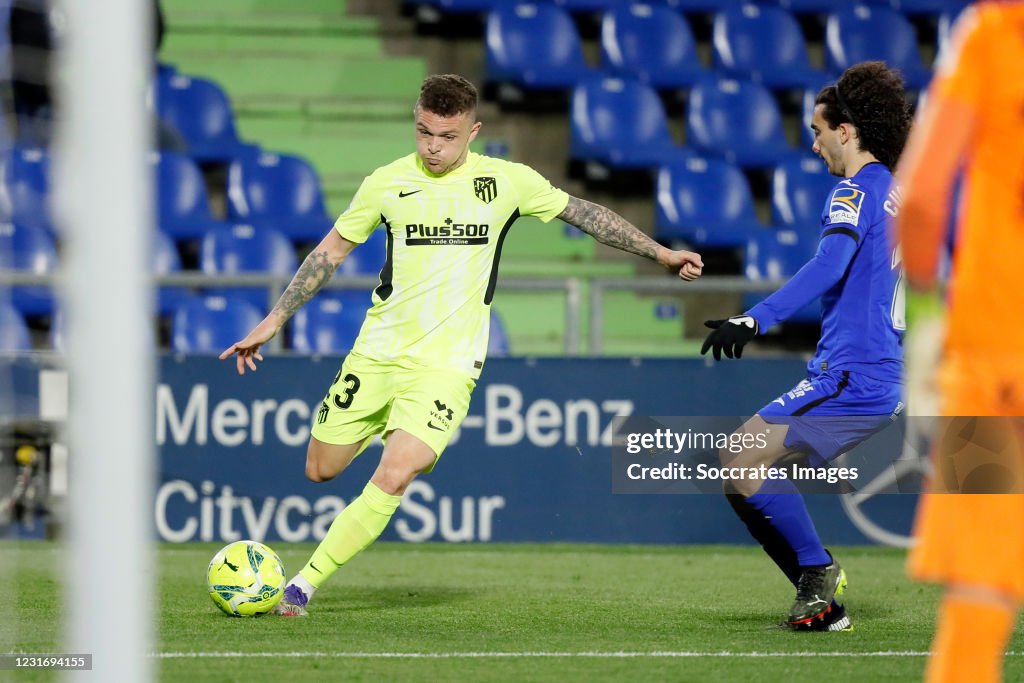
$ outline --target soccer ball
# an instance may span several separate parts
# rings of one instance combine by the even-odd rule
[[[211,561],[207,573],[209,594],[216,605],[228,615],[242,617],[257,616],[269,612],[281,600],[286,583],[283,564],[277,554],[266,545],[252,540],[242,540],[230,544],[218,551]]]

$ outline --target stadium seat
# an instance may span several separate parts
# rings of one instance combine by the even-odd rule
[[[4,174],[1,185],[4,195],[0,206],[6,218],[20,224],[44,228],[50,235],[54,234],[49,195],[51,166],[49,153],[44,148],[19,146],[12,149],[5,155],[0,171]]]
[[[291,277],[297,269],[296,253],[290,241],[280,232],[267,228],[260,228],[247,224],[236,224],[229,227],[214,230],[206,234],[201,241],[199,261],[200,270],[206,275],[235,275],[249,273],[271,274]],[[267,308],[271,298],[277,298],[264,287],[245,287],[227,286],[210,289],[209,294],[243,300],[262,309]]]
[[[296,312],[291,325],[291,343],[294,350],[303,353],[329,354],[346,352],[351,350],[364,320],[367,311],[372,305],[370,294],[364,291],[344,290],[322,290],[313,300]]]
[[[219,296],[194,297],[179,307],[174,314],[172,325],[172,350],[185,353],[211,353],[218,354],[247,335],[249,331],[261,321],[263,316],[257,308],[247,302]]]
[[[7,353],[25,351],[30,351],[32,347],[31,336],[27,325],[21,313],[8,302],[0,299],[0,353]]]
[[[817,235],[805,235],[795,230],[784,230],[766,230],[751,234],[746,246],[744,260],[744,275],[752,281],[787,279],[793,275],[814,256],[817,246]],[[815,300],[796,313],[788,322],[811,323],[820,321],[820,302]],[[747,293],[744,298],[744,309],[747,310],[766,297],[767,293]]]
[[[822,85],[827,79],[825,72],[811,66],[803,34],[795,18],[785,10],[775,7],[747,4],[720,12],[714,18],[712,32],[713,55],[716,68],[729,77],[749,79],[771,88],[797,88]]]
[[[620,5],[623,0],[554,0],[555,5],[571,13],[591,13],[604,12]]]
[[[150,154],[151,163],[156,166],[156,193],[157,221],[159,229],[175,240],[195,239],[212,230],[227,225],[212,218],[209,207],[205,181],[201,171],[191,158],[173,152],[163,152]]]
[[[808,150],[814,143],[814,134],[811,128],[811,124],[813,120],[815,101],[821,88],[809,88],[804,91],[801,98],[801,140],[806,146]]]
[[[254,147],[239,140],[236,130],[233,111],[226,95],[215,83],[206,79],[181,74],[162,71],[157,74],[156,103],[159,117],[174,127],[185,139],[189,146],[189,156],[201,163],[217,162],[228,163],[241,155],[253,153]]]
[[[938,15],[937,26],[936,63],[943,56],[948,49],[954,26],[956,22],[965,9],[969,6],[969,3],[960,3],[960,6],[953,9],[944,11]]]
[[[567,90],[591,73],[585,61],[579,36],[571,18],[566,12],[552,5],[524,3],[515,4],[509,3],[495,8],[487,17],[485,33],[485,80],[489,83],[510,83],[527,89],[544,90]]]
[[[779,107],[771,94],[764,86],[748,81],[716,78],[700,79],[691,91],[687,119],[687,144],[702,154],[721,157],[744,168],[760,168],[774,166],[796,153],[786,141]]]
[[[696,52],[696,42],[689,25],[679,13],[667,7],[648,4],[631,4],[616,7],[604,15],[601,25],[602,63],[620,76],[636,78],[656,88],[678,88],[691,86],[698,77],[707,73]]]
[[[658,173],[656,191],[655,231],[657,239],[666,241],[681,240],[693,245],[708,247],[733,247],[745,245],[751,233],[763,229],[756,217],[752,194],[746,178],[737,167],[718,159],[704,159],[695,157],[662,167]]]
[[[708,14],[719,11],[728,7],[741,4],[744,0],[651,0],[657,4],[664,4],[685,14]]]
[[[572,160],[597,162],[618,169],[633,169],[652,168],[687,153],[673,142],[663,104],[655,91],[651,87],[635,81],[618,78],[587,79],[573,90],[570,108],[570,156]]]
[[[491,309],[490,314],[489,337],[487,355],[489,357],[506,357],[510,354],[509,338],[503,321],[497,311]]]
[[[0,223],[0,269],[21,271],[39,275],[49,274],[56,269],[58,262],[56,250],[53,241],[47,232],[41,227],[10,222]],[[48,315],[53,311],[54,299],[51,288],[42,286],[12,286],[10,293],[10,300],[14,307],[24,315]]]
[[[904,15],[887,7],[858,5],[833,12],[827,19],[825,42],[828,68],[836,77],[849,67],[860,62],[872,60],[881,60],[900,71],[908,88],[913,89],[925,88],[932,74],[923,64],[918,47],[916,32]]]
[[[294,241],[299,242],[320,241],[334,223],[333,219],[327,214],[319,178],[311,164],[301,157],[285,154],[264,152],[258,155],[247,155],[234,161],[229,168],[227,189],[229,219],[278,230]]]
[[[151,271],[153,275],[160,276],[180,272],[182,268],[180,256],[172,239],[163,232],[155,231],[151,247]],[[158,286],[157,291],[157,310],[162,315],[170,315],[179,305],[192,296],[188,288],[173,286]]]
[[[784,162],[775,168],[772,178],[772,212],[773,224],[779,227],[791,228],[807,234],[815,234],[821,226],[821,216],[826,199],[839,179],[829,173],[823,161],[816,157],[808,157]]]
[[[956,14],[970,4],[973,0],[866,0],[866,4],[873,5],[884,5],[909,16],[918,15],[939,15],[945,13],[951,13]]]
[[[768,4],[773,2],[785,10],[795,14],[826,14],[841,9],[849,4],[849,0],[763,0],[762,4]]]
[[[387,231],[382,225],[371,232],[366,241],[351,251],[339,268],[337,273],[344,276],[377,276],[384,266],[386,255]]]
[[[66,317],[61,306],[56,306],[51,321],[49,333],[49,343],[52,350],[58,353],[65,353],[67,350],[67,330]]]

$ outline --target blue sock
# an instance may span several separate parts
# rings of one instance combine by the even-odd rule
[[[787,542],[796,554],[798,562],[801,567],[832,564],[832,559],[821,543],[812,521],[808,513],[802,496],[790,480],[767,480],[747,502],[756,509]]]

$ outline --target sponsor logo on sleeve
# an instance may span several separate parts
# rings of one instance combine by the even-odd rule
[[[857,226],[865,194],[862,190],[851,187],[837,187],[832,194],[829,206],[829,223],[833,224],[842,223]]]

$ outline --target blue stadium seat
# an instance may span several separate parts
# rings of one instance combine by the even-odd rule
[[[801,100],[801,141],[806,144],[808,149],[814,144],[814,135],[811,126],[813,119],[815,100],[821,88],[808,88],[802,93]]]
[[[516,4],[508,3],[495,8],[487,17],[485,35],[485,80],[489,83],[511,83],[528,89],[545,90],[568,90],[590,73],[583,54],[580,37],[570,16],[564,11],[552,5],[524,3]]]
[[[48,274],[56,269],[58,260],[53,240],[43,228],[29,225],[8,222],[0,224],[0,269],[21,271],[41,275]],[[12,286],[10,292],[10,301],[17,310],[26,315],[47,315],[52,312],[54,304],[53,293],[49,287],[39,286]]]
[[[752,194],[745,176],[737,167],[718,159],[704,159],[695,157],[663,167],[658,172],[656,191],[655,235],[658,239],[667,241],[682,240],[692,245],[708,247],[733,247],[745,245],[751,233],[763,229],[756,217]]]
[[[157,73],[156,104],[159,117],[173,126],[185,139],[189,146],[189,155],[201,163],[213,162],[228,163],[235,158],[252,152],[254,147],[243,142],[238,138],[232,108],[226,95],[219,86],[209,80],[177,73],[162,72]]]
[[[153,275],[160,276],[180,272],[182,268],[181,260],[174,242],[169,236],[162,232],[155,231],[151,245],[151,271]],[[157,290],[157,310],[162,315],[170,315],[179,305],[192,296],[188,288],[173,286],[159,286]]]
[[[26,323],[21,313],[7,301],[0,300],[0,353],[7,353],[25,351],[30,351],[32,347],[31,336]]]
[[[554,0],[555,5],[571,13],[595,13],[607,11],[619,6],[627,0]]]
[[[360,330],[366,314],[372,304],[370,294],[364,291],[342,290],[322,290],[312,301],[296,312],[291,325],[291,343],[294,350],[303,353],[330,354],[347,352],[351,349]]]
[[[700,80],[691,91],[687,119],[687,144],[702,154],[721,157],[744,168],[761,168],[773,166],[796,153],[786,140],[779,108],[771,93],[763,86],[749,81],[729,79],[709,78]]]
[[[620,6],[625,2],[629,2],[631,0],[554,0],[555,4],[568,12],[574,14],[601,12]]]
[[[2,199],[2,211],[6,218],[20,224],[44,228],[49,234],[54,235],[54,225],[52,220],[49,194],[51,165],[49,153],[44,148],[19,146],[12,149],[5,155],[0,170],[3,174],[2,190],[5,195]]]
[[[839,179],[829,173],[823,161],[816,157],[808,157],[784,162],[774,169],[772,179],[772,214],[774,226],[791,228],[810,234],[815,234],[821,228],[821,216],[826,199]]]
[[[510,353],[510,348],[508,335],[504,323],[495,309],[491,309],[490,314],[489,337],[487,355],[489,357],[507,357]]]
[[[848,5],[851,0],[762,0],[762,4],[774,3],[787,11],[797,14],[824,14],[836,11]]]
[[[959,3],[960,6],[943,12],[939,14],[937,24],[936,63],[944,55],[949,46],[955,24],[963,12],[969,6],[969,3]]]
[[[866,0],[866,4],[887,6],[904,14],[910,16],[923,14],[928,15],[939,15],[945,13],[958,13],[972,2],[972,0]]]
[[[296,242],[320,241],[335,222],[326,212],[320,181],[315,170],[310,163],[301,157],[285,154],[264,152],[258,155],[248,155],[233,162],[228,171],[228,219],[274,228]]]
[[[50,322],[49,338],[50,348],[58,353],[65,353],[67,349],[66,317],[61,306],[56,306]]]
[[[293,245],[282,233],[268,228],[260,228],[247,224],[236,224],[229,227],[213,230],[203,237],[200,247],[200,270],[207,275],[235,275],[249,273],[272,274],[291,277],[297,269],[297,258]],[[244,300],[262,309],[267,307],[272,296],[266,287],[239,287],[228,286],[208,290],[210,294]]]
[[[150,154],[151,163],[156,166],[156,199],[158,228],[176,240],[196,239],[213,229],[226,226],[223,222],[215,220],[210,213],[205,181],[202,173],[194,161],[188,157],[174,152],[162,152]]]
[[[570,108],[570,156],[572,160],[597,162],[618,169],[639,169],[655,167],[687,153],[673,142],[663,104],[655,91],[651,87],[635,81],[618,78],[587,79],[573,90]]]
[[[926,86],[931,76],[931,71],[924,66],[919,52],[916,32],[904,15],[887,7],[859,5],[834,12],[827,18],[825,43],[828,67],[836,77],[849,67],[860,62],[879,59],[901,72],[909,89],[920,89]]]
[[[187,353],[213,353],[218,354],[246,336],[263,318],[259,309],[247,302],[220,296],[207,296],[192,298],[177,309],[172,320],[172,350]]]
[[[632,4],[616,7],[604,15],[601,25],[602,62],[619,76],[633,77],[656,88],[678,88],[691,86],[697,78],[708,73],[700,62],[696,49],[696,42],[689,25],[679,13],[667,7],[648,4]]]
[[[735,6],[741,4],[745,0],[653,0],[654,3],[660,4],[664,4],[686,14],[708,14],[722,10],[728,7]]]
[[[386,255],[387,232],[385,227],[381,225],[371,232],[366,241],[354,249],[349,254],[339,268],[337,273],[344,276],[377,276],[384,266]]]
[[[802,30],[795,18],[785,10],[775,7],[746,4],[739,7],[718,13],[713,20],[712,41],[715,67],[729,77],[749,79],[771,88],[796,88],[820,85],[827,80],[826,73],[811,66]]]
[[[744,260],[744,272],[747,279],[754,281],[785,279],[793,275],[812,258],[817,248],[817,236],[802,234],[798,230],[767,230],[751,234],[746,246]],[[820,321],[820,301],[814,301],[796,313],[788,322],[811,323]],[[749,293],[744,296],[744,310],[748,309],[766,297],[767,293]]]

